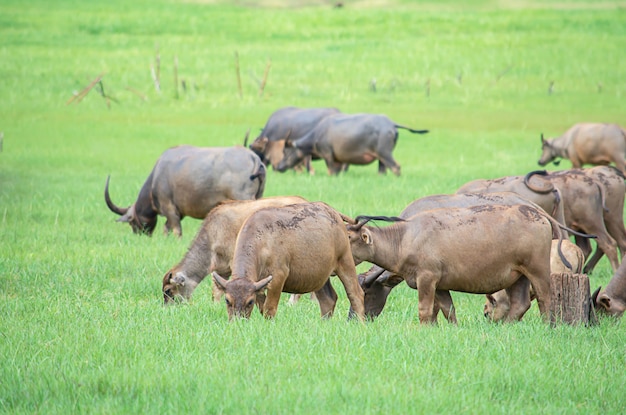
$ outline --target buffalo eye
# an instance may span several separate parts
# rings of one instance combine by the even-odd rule
[[[252,299],[248,301],[247,306],[248,307],[252,307],[254,305],[254,301],[256,300]]]
[[[227,306],[231,306],[231,303],[229,299],[227,298],[225,298],[225,302]]]

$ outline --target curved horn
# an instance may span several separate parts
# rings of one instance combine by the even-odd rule
[[[108,188],[109,186],[110,174],[107,178],[105,186],[105,191],[104,195],[106,203],[109,209],[113,212],[119,215],[125,215],[127,212],[129,208],[121,208],[117,206],[111,201]]]
[[[595,309],[596,307],[597,309],[597,298],[599,293],[601,289],[601,286],[600,286],[591,294],[590,298]]]
[[[363,226],[370,221],[375,220],[380,220],[389,222],[393,222],[406,221],[402,218],[398,217],[376,216],[369,216],[361,215],[354,219],[355,225],[349,225],[349,229],[358,230]]]

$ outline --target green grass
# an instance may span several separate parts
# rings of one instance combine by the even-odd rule
[[[4,131],[0,165],[0,412],[7,413],[484,413],[623,413],[626,356],[623,321],[604,319],[597,327],[549,327],[540,321],[536,305],[518,325],[489,324],[482,318],[482,296],[453,293],[460,325],[418,326],[416,292],[403,285],[394,292],[382,317],[365,325],[346,321],[348,303],[341,286],[335,318],[321,322],[316,304],[304,298],[295,308],[281,304],[275,321],[265,321],[256,311],[250,321],[228,323],[224,305],[211,302],[209,282],[201,285],[188,305],[164,308],[160,291],[162,274],[182,258],[201,221],[184,219],[182,239],[165,238],[158,229],[153,238],[137,237],[104,206],[103,189],[106,176],[111,173],[111,195],[118,205],[130,205],[159,155],[168,147],[183,143],[212,146],[240,144],[248,127],[255,134],[273,110],[285,106],[335,106],[346,112],[385,113],[398,123],[432,130],[423,137],[402,132],[394,154],[402,168],[402,177],[378,176],[376,165],[352,166],[346,176],[328,177],[323,163],[315,162],[316,175],[269,172],[265,195],[298,194],[312,200],[322,200],[346,214],[395,215],[418,196],[454,192],[460,185],[475,178],[522,174],[538,168],[539,134],[557,135],[579,120],[625,123],[626,3],[617,1],[501,2],[346,1],[341,10],[324,1],[281,2],[277,1],[135,1],[83,2],[71,0],[21,2],[6,0],[0,4],[0,131]],[[110,105],[93,89],[78,105],[65,103],[102,72],[105,91],[117,100]],[[592,288],[607,283],[613,273],[604,258],[590,277]],[[161,60],[161,94],[155,91],[150,73],[157,49]],[[188,89],[174,88],[174,58]],[[238,95],[234,58],[239,54],[243,97]],[[271,66],[264,94],[259,97],[259,84],[269,58]]]

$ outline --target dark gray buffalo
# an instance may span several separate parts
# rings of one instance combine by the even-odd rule
[[[296,140],[289,137],[285,142],[284,155],[276,170],[282,172],[302,162],[308,156],[318,157],[324,159],[331,175],[337,174],[345,169],[348,164],[365,165],[371,163],[375,160],[379,160],[379,173],[385,173],[387,168],[391,169],[394,174],[400,175],[400,166],[392,156],[398,137],[398,128],[405,129],[413,133],[424,134],[429,130],[417,130],[397,124],[384,115],[368,114],[337,114],[327,116],[322,120],[305,136]]]
[[[330,115],[341,113],[337,108],[308,108],[287,107],[277,110],[271,114],[259,136],[250,144],[249,148],[257,154],[266,165],[271,164],[275,170],[283,157],[283,150],[285,145],[285,141],[288,137],[294,140],[302,138],[309,132],[324,118]]]
[[[251,200],[261,198],[264,192],[266,173],[265,167],[257,155],[247,148],[241,147],[195,147],[186,145],[169,148],[161,155],[140,191],[136,201],[128,207],[122,208],[115,205],[111,200],[109,194],[109,176],[105,186],[105,200],[110,211],[122,216],[117,221],[129,223],[135,233],[143,233],[151,235],[156,226],[158,214],[166,217],[165,233],[173,232],[178,236],[182,235],[181,219],[187,216],[203,220],[208,212],[224,200]]]

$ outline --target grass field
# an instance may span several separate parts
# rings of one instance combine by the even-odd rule
[[[400,124],[432,130],[423,137],[401,132],[394,155],[403,168],[401,177],[376,175],[377,165],[353,166],[345,176],[329,177],[323,163],[315,162],[316,175],[269,172],[265,196],[295,194],[326,202],[347,215],[396,215],[416,197],[451,192],[472,179],[527,173],[538,168],[540,132],[553,137],[581,120],[626,124],[626,3],[622,1],[504,1],[486,0],[427,2],[400,0],[344,1],[341,9],[326,1],[80,1],[2,0],[0,8],[0,234],[0,413],[79,413],[327,413],[338,414],[419,413],[623,413],[626,403],[626,349],[624,321],[605,319],[593,328],[561,326],[551,328],[541,321],[535,304],[520,324],[489,324],[482,316],[483,296],[453,293],[460,324],[420,327],[417,316],[417,293],[404,285],[394,292],[382,317],[364,325],[346,321],[348,302],[341,286],[335,317],[322,322],[316,304],[306,298],[292,308],[281,302],[275,321],[266,321],[255,311],[251,320],[228,323],[224,304],[211,302],[210,282],[202,283],[188,305],[162,307],[161,280],[163,273],[182,258],[201,221],[185,218],[181,240],[161,235],[162,217],[153,238],[135,236],[104,204],[103,187],[110,173],[112,199],[121,206],[131,204],[158,156],[168,147],[182,143],[213,146],[241,144],[248,127],[255,134],[274,110],[284,106],[335,106],[345,112],[385,113]],[[66,103],[100,74],[109,103],[95,88],[80,102]],[[607,283],[613,273],[604,258],[590,277],[592,288]],[[234,56],[238,54],[242,87],[239,95]],[[159,72],[160,93],[155,88],[150,68]],[[264,91],[259,90],[269,61],[270,66]]]

